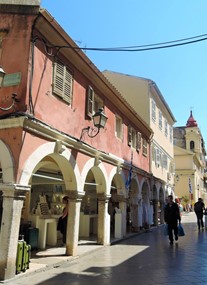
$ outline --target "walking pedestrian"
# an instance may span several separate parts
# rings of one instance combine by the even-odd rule
[[[203,203],[203,199],[201,198],[199,198],[197,202],[194,205],[194,211],[197,217],[197,223],[199,232],[202,226],[202,229],[204,229],[203,214],[203,213],[205,209],[205,204]]]
[[[67,224],[68,214],[68,204],[69,198],[68,196],[64,196],[62,200],[62,202],[64,206],[62,214],[58,221],[57,230],[59,230],[62,234],[62,240],[64,246],[66,243]]]
[[[182,216],[183,208],[182,204],[180,203],[180,199],[178,198],[176,198],[175,201],[177,204],[179,208],[180,214],[180,216]]]
[[[181,219],[180,213],[178,205],[173,201],[173,197],[174,196],[170,195],[168,197],[168,202],[164,210],[164,219],[168,226],[168,233],[171,246],[172,244],[173,246],[174,238],[176,242],[178,239],[178,220],[180,225]],[[174,237],[173,236],[174,233]]]

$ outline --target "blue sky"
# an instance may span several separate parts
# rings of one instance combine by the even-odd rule
[[[87,1],[51,0],[41,0],[41,6],[47,9],[76,43],[81,47],[107,47],[130,46],[159,43],[207,34],[207,19],[206,15],[207,7],[207,0],[173,0],[169,1],[163,0],[107,0],[103,1],[91,0]],[[170,48],[150,51],[136,52],[107,52],[87,51],[86,54],[97,67],[102,71],[105,69],[151,79],[155,81],[168,104],[177,121],[176,126],[181,126],[185,125],[190,114],[191,109],[201,131],[207,148],[207,145],[207,71],[207,40],[193,44]]]

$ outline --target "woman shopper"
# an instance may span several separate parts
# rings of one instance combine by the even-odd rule
[[[62,202],[64,205],[63,211],[61,216],[58,221],[57,230],[59,230],[62,234],[62,241],[65,246],[66,242],[66,238],[67,228],[68,210],[68,204],[69,198],[68,196],[64,196],[62,200]]]

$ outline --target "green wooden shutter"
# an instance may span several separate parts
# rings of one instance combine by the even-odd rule
[[[64,69],[64,74],[63,91],[63,99],[70,104],[71,104],[72,96],[72,88],[73,78],[71,74],[65,66]]]
[[[129,124],[128,129],[128,145],[131,146],[132,144],[132,128]]]
[[[63,64],[59,62],[55,62],[54,64],[53,83],[53,93],[61,97],[62,99],[70,104],[72,99],[72,91],[73,77],[67,68]]]
[[[141,148],[142,134],[139,132],[137,132],[136,146],[136,150],[139,151]]]
[[[94,92],[92,87],[90,86],[88,87],[87,98],[87,115],[92,118],[94,107]]]

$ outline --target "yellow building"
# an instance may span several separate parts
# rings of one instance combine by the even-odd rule
[[[184,205],[189,203],[193,205],[197,201],[199,197],[203,198],[205,203],[207,203],[207,196],[205,178],[206,163],[205,158],[206,152],[205,148],[205,144],[203,140],[202,135],[196,121],[193,116],[192,112],[191,110],[190,116],[185,126],[181,127],[174,127],[174,148],[175,170],[175,195],[180,198],[184,197],[182,202]]]
[[[156,217],[158,210],[160,218],[160,223],[164,222],[163,213],[166,195],[173,194],[174,174],[174,165],[173,142],[173,126],[176,121],[168,105],[155,82],[149,79],[139,77],[110,71],[104,71],[103,73],[105,76],[115,87],[132,107],[134,109],[153,131],[153,135],[150,142],[151,153],[150,170],[152,174],[151,187],[151,196],[153,207],[154,217],[154,224],[158,223]]]

